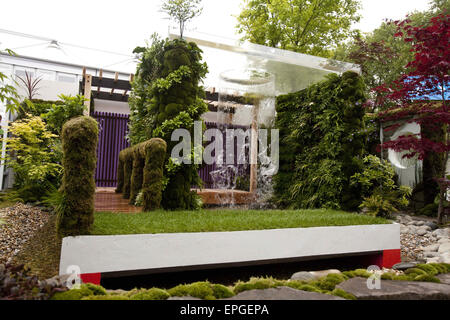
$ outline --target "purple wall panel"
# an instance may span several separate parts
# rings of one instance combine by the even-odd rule
[[[106,112],[94,112],[93,117],[98,121],[99,127],[99,141],[97,151],[97,166],[95,174],[95,178],[97,187],[115,187],[117,183],[117,169],[119,152],[129,146],[128,142],[125,138],[127,131],[128,115],[124,114],[118,114]]]
[[[97,167],[95,173],[96,187],[116,187],[117,181],[117,175],[118,159],[120,151],[128,147],[130,143],[125,139],[128,129],[128,122],[129,116],[125,114],[118,114],[106,112],[94,112],[92,116],[98,121],[99,127],[99,141],[97,151]],[[211,176],[211,172],[217,170],[217,166],[213,164],[211,165],[204,165],[200,168],[199,173],[200,177],[204,183],[204,188],[215,188],[214,183]],[[244,176],[249,175],[249,168],[243,167],[239,169],[239,174]],[[206,122],[206,128],[215,128],[217,124]],[[237,126],[227,126],[227,128],[235,128],[248,129],[247,127]],[[224,132],[224,148],[226,142]],[[235,144],[235,158],[237,153]]]

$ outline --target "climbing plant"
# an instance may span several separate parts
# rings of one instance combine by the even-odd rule
[[[350,178],[356,173],[361,171],[363,166],[362,158],[365,151],[364,143],[366,138],[363,119],[364,113],[363,104],[365,100],[365,86],[360,76],[353,72],[347,72],[340,76],[333,74],[323,81],[313,85],[299,92],[278,97],[276,126],[280,131],[280,165],[279,172],[275,177],[274,200],[280,207],[309,208],[317,208],[321,207],[351,209],[356,209],[361,201],[360,188],[350,185]]]
[[[164,171],[165,187],[162,198],[162,206],[166,209],[195,209],[198,205],[198,199],[195,193],[191,191],[191,186],[201,183],[197,170],[197,166],[184,164],[180,165],[174,164],[170,157],[171,150],[179,142],[171,142],[172,132],[177,129],[185,129],[193,132],[194,121],[200,120],[201,115],[207,111],[207,107],[203,100],[204,90],[200,84],[207,72],[207,65],[201,62],[202,58],[201,51],[195,43],[190,43],[182,39],[169,40],[169,39],[162,40],[156,35],[152,35],[152,45],[145,47],[137,47],[134,52],[140,54],[141,60],[138,66],[130,99],[130,122],[129,139],[132,145],[140,143],[152,138],[161,138],[167,142],[167,151]]]

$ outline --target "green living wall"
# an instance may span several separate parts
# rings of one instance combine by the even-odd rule
[[[322,207],[355,210],[361,202],[361,193],[357,186],[350,186],[350,179],[354,174],[362,171],[363,165],[362,160],[365,150],[366,133],[363,120],[364,113],[363,104],[366,98],[364,92],[364,84],[359,75],[353,72],[346,72],[341,76],[333,74],[323,81],[313,85],[299,92],[278,97],[276,126],[280,131],[280,165],[279,172],[274,179],[274,200],[279,207],[306,208],[318,208]]]
[[[182,128],[190,131],[192,138],[194,121],[200,120],[201,115],[207,111],[207,107],[203,100],[204,96],[204,89],[200,84],[207,72],[207,65],[201,62],[202,58],[201,51],[195,43],[191,43],[181,39],[169,40],[170,39],[160,40],[157,36],[153,36],[151,46],[146,48],[136,48],[135,53],[141,54],[141,60],[137,70],[130,99],[130,124],[129,137],[131,144],[135,145],[153,138],[160,138],[167,142],[167,150],[164,169],[164,190],[162,196],[162,205],[164,209],[196,209],[199,204],[197,193],[191,191],[191,186],[201,184],[196,165],[177,164],[170,160],[171,149],[179,142],[170,142],[173,130]]]

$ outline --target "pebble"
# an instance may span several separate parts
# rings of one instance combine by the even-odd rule
[[[450,260],[450,228],[443,228],[439,229],[437,225],[433,222],[428,220],[420,220],[416,217],[412,218],[410,216],[403,214],[398,214],[396,220],[400,225],[400,232],[402,257],[404,262],[424,262],[428,263],[435,262],[442,262]]]
[[[0,209],[0,215],[5,222],[4,224],[0,224],[0,264],[10,261],[16,254],[20,252],[24,245],[48,220],[50,216],[48,212],[43,212],[39,207],[35,207],[19,203],[14,206],[7,208]]]

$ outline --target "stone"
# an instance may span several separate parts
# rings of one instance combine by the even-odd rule
[[[430,227],[431,230],[435,230],[438,229],[438,225],[436,223],[432,222],[426,222],[425,225],[429,227]]]
[[[428,251],[433,252],[438,251],[440,245],[438,244],[434,244],[424,247],[423,248],[424,251]]]
[[[450,253],[446,253],[442,255],[440,257],[441,262],[450,264]]]
[[[438,251],[439,253],[443,253],[450,252],[450,241],[448,242],[442,243],[439,247]]]
[[[345,300],[343,298],[331,295],[313,292],[297,290],[287,287],[279,287],[277,288],[272,288],[260,290],[251,290],[242,292],[233,297],[223,300]]]
[[[304,281],[310,281],[315,280],[315,276],[312,273],[308,272],[303,271],[295,273],[291,276],[291,280]]]
[[[369,289],[367,285],[367,279],[358,277],[347,280],[336,287],[354,295],[357,299],[366,300],[450,300],[450,285],[438,283],[424,282],[381,280],[380,289]]]
[[[445,284],[450,285],[450,273],[446,273],[448,274],[442,274],[435,276],[442,282],[440,283]]]
[[[439,257],[439,253],[437,252],[429,251],[425,251],[423,255],[424,255],[425,258],[430,258]]]
[[[418,220],[420,221],[416,221],[413,223],[417,226],[422,226],[426,223],[423,221],[422,221]]]
[[[439,257],[427,258],[426,260],[427,265],[429,263],[439,263],[441,262],[441,258],[438,256]]]
[[[417,262],[404,262],[396,264],[392,267],[392,269],[400,271],[403,271],[408,269],[413,268],[417,265]]]
[[[171,297],[166,300],[201,300],[201,299],[189,296],[184,296],[182,297]]]
[[[316,278],[314,279],[318,279],[324,277],[325,277],[329,274],[341,274],[341,272],[339,270],[335,269],[328,269],[330,270],[313,271],[309,272]]]
[[[422,236],[426,234],[427,232],[427,230],[423,228],[419,228],[416,232],[417,235]]]

